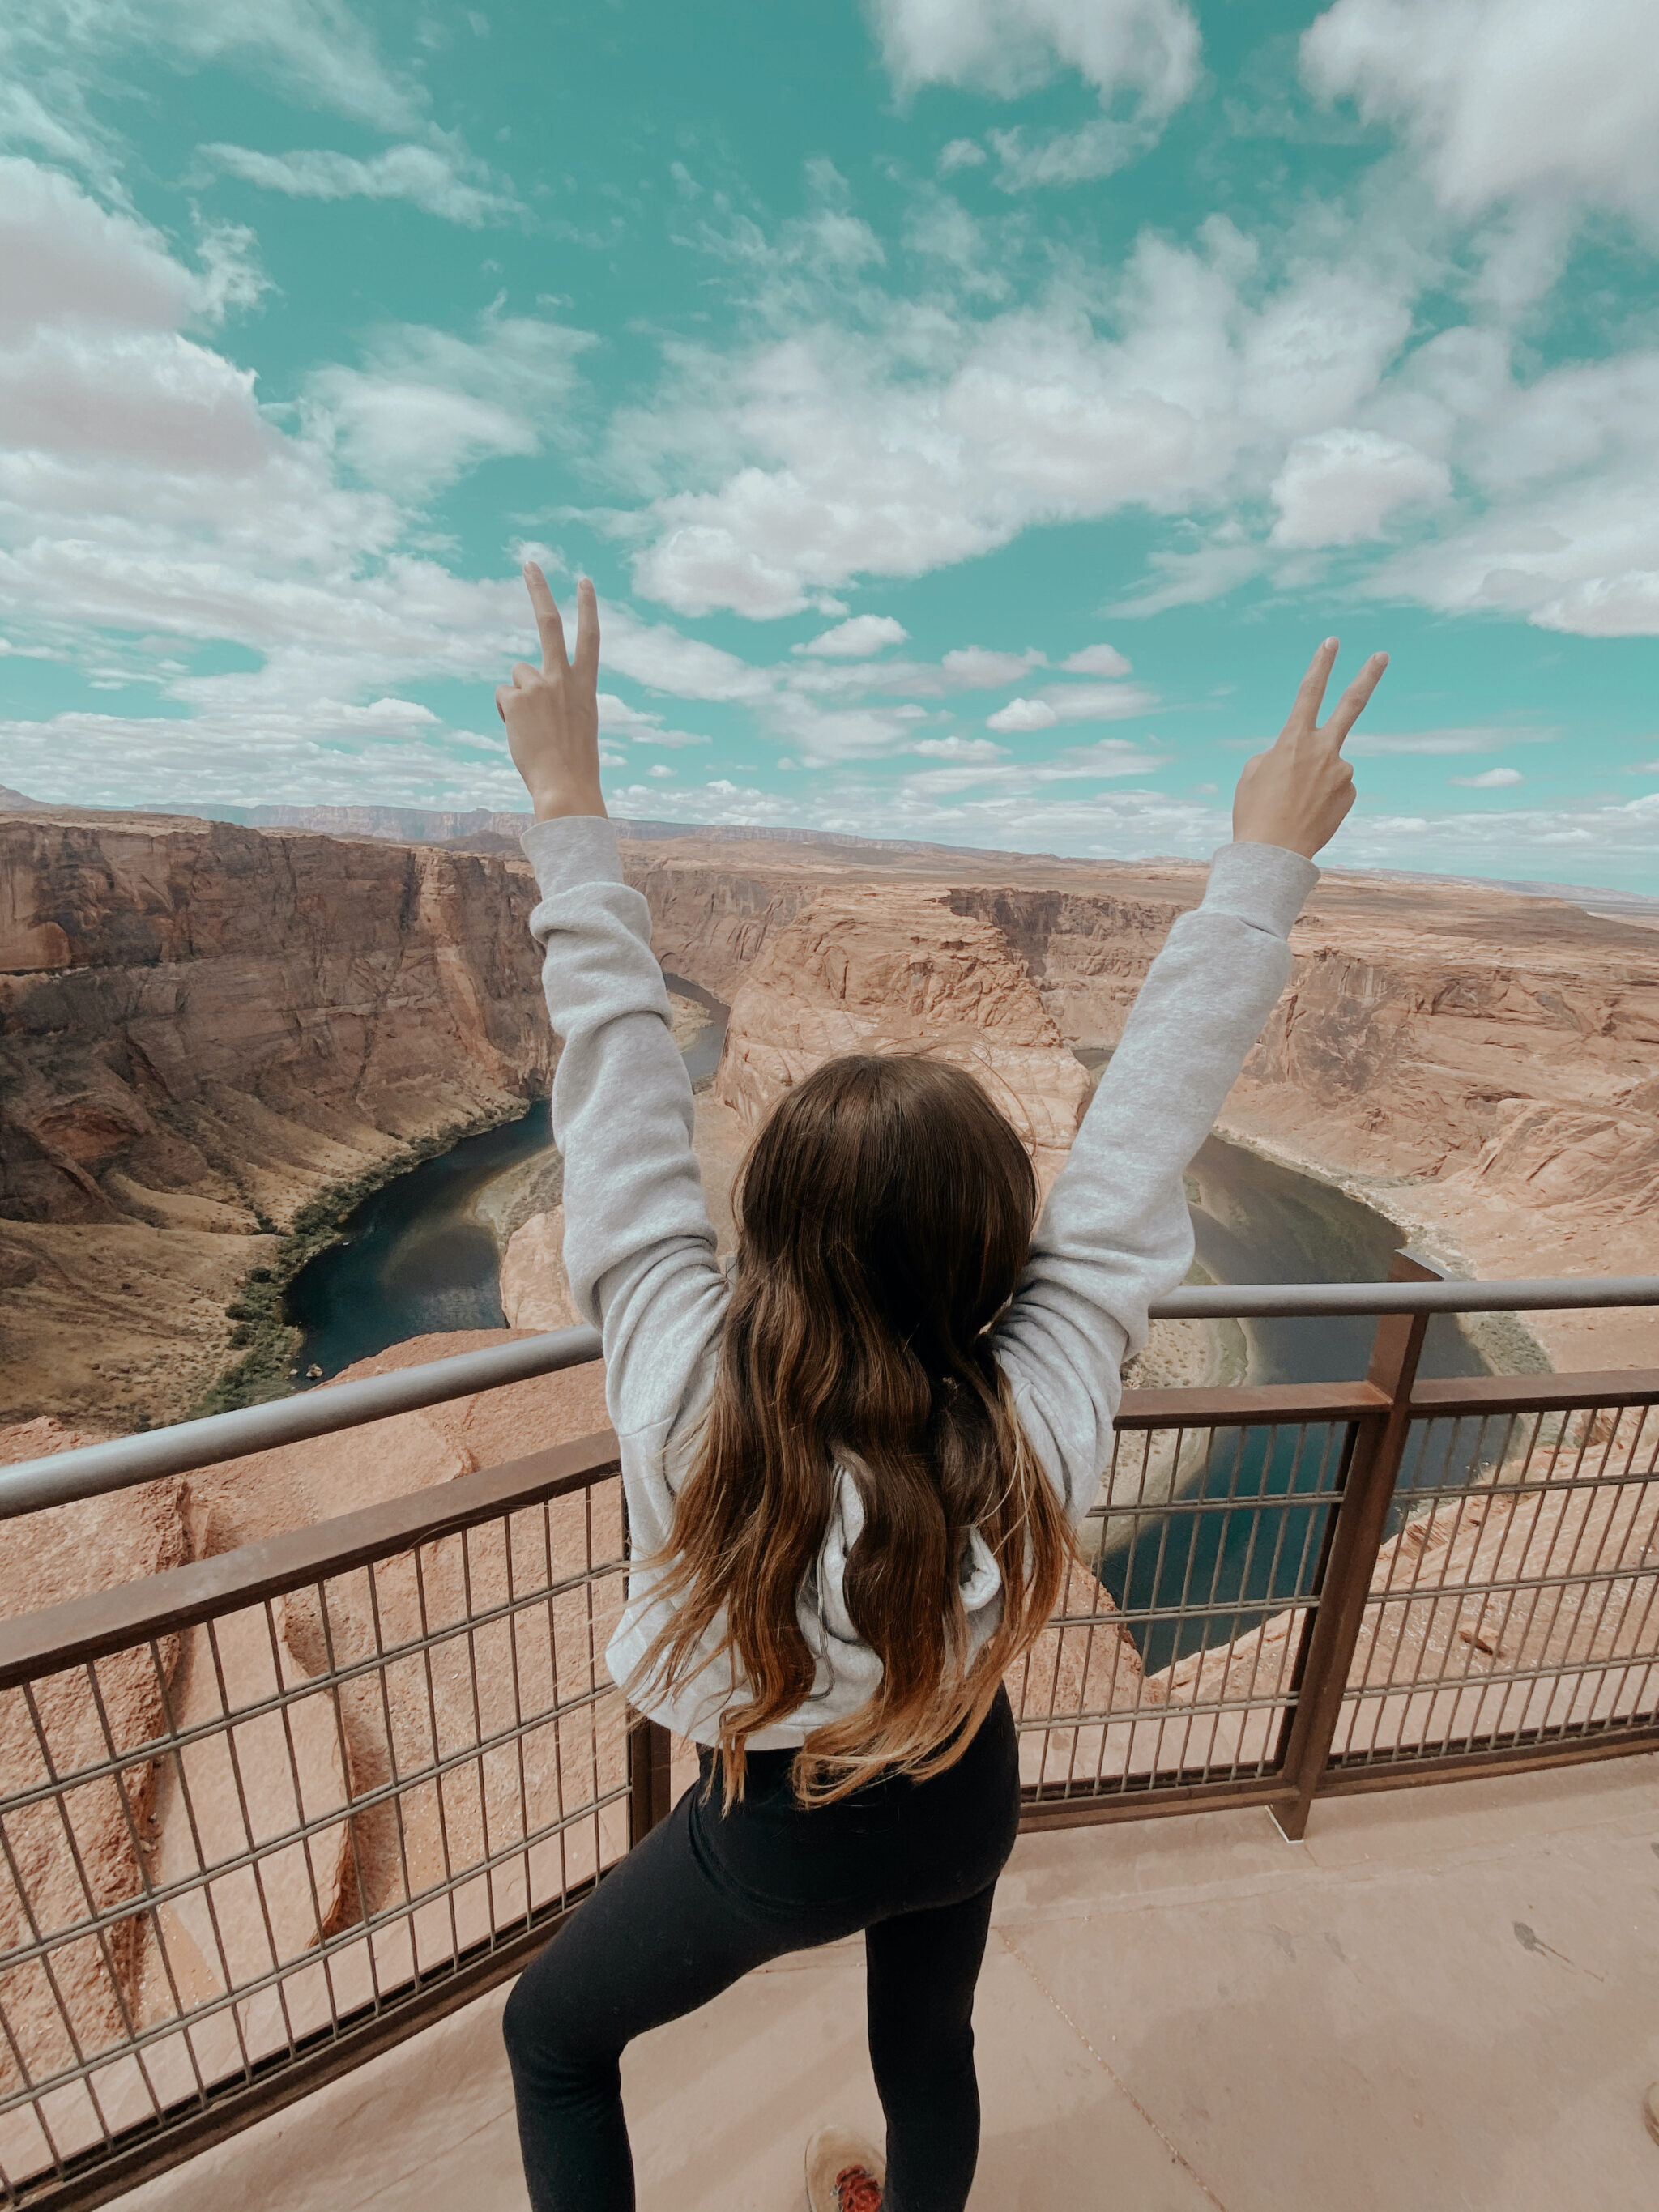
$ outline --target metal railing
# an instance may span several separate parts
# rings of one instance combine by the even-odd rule
[[[628,1543],[614,1438],[606,1433],[0,1624],[0,2206],[94,2206],[343,2072],[516,1971],[615,1860],[666,1813],[685,1750],[622,1709],[602,1658],[625,1592]],[[1369,1375],[1355,1382],[1126,1392],[1087,1548],[1050,1626],[1012,1677],[1031,1828],[1254,1802],[1299,1836],[1317,1795],[1659,1747],[1659,1370],[1423,1381],[1416,1373],[1429,1312],[1659,1303],[1659,1280],[1455,1285],[1403,1255],[1392,1285],[1189,1289],[1158,1309],[1181,1317],[1338,1310],[1381,1313]],[[570,1330],[0,1472],[0,1515],[100,1494],[595,1358],[592,1333]]]

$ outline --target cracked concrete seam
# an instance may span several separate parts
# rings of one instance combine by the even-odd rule
[[[1164,2147],[1173,2162],[1178,2165],[1218,2212],[1227,2212],[1227,2208],[1179,2147],[1064,2007],[1030,1961],[1003,1927],[997,1930],[1000,1942],[1097,2066],[1101,2069]]]

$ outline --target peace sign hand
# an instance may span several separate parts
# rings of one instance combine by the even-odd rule
[[[1355,801],[1352,768],[1340,749],[1389,665],[1386,653],[1373,654],[1342,696],[1324,726],[1316,719],[1339,644],[1330,637],[1318,648],[1300,687],[1290,716],[1273,747],[1247,762],[1234,794],[1233,828],[1234,842],[1271,844],[1311,857],[1330,840]]]
[[[597,690],[600,633],[593,585],[585,578],[579,583],[576,647],[574,659],[568,657],[562,617],[539,566],[526,562],[523,572],[537,621],[542,651],[540,670],[524,661],[514,664],[511,683],[497,688],[495,702],[506,726],[511,756],[527,787],[538,820],[573,815],[605,816],[599,780]]]

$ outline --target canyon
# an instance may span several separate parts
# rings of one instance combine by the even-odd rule
[[[458,817],[440,843],[320,830],[0,806],[0,1465],[184,1413],[281,1335],[281,1280],[379,1181],[545,1093],[556,1060],[527,924],[536,887],[501,817]],[[377,1794],[467,1719],[465,1683],[441,1684],[431,1711],[408,1685],[330,1696],[328,1671],[417,1630],[426,1597],[387,1571],[384,1619],[305,1595],[100,1662],[101,1714],[68,1677],[0,1709],[0,1780],[9,1792],[40,1778],[42,1738],[58,1769],[154,1736],[164,1715],[202,1732],[173,1771],[153,1760],[79,1792],[71,1864],[40,1808],[15,1824],[21,1893],[0,1884],[0,1949],[21,1940],[27,1915],[71,1925],[83,1898],[114,1917],[111,1943],[67,1947],[58,1995],[20,1968],[6,2001],[32,2067],[65,2063],[64,2018],[95,2049],[167,2008],[157,1928],[120,1908],[149,1882],[185,1884],[165,1923],[167,1965],[198,2000],[278,1966],[307,2025],[331,2002],[308,1953],[407,1896],[452,1845],[469,1863],[514,1819],[515,1790],[560,1802],[563,1753],[538,1753],[522,1777],[481,1772],[477,1800],[410,1806],[397,1859]],[[1651,1267],[1659,1180],[1659,932],[1620,915],[1481,887],[1331,873],[1295,928],[1291,980],[1224,1108],[1223,1133],[1363,1196],[1458,1273],[1638,1273]],[[754,1127],[781,1091],[834,1052],[930,1050],[975,1070],[1016,1120],[1045,1184],[1057,1170],[1158,946],[1203,890],[1200,866],[628,830],[625,870],[647,903],[683,1046],[707,1017],[697,994],[729,1008],[719,1062],[696,1093],[696,1144],[718,1234],[731,1249],[733,1187]],[[106,1589],[472,1473],[605,1425],[604,1373],[598,1364],[13,1523],[0,1576],[0,1618]],[[1281,1613],[1235,1644],[1149,1673],[1094,1578],[1075,1569],[1062,1612],[1010,1680],[1017,1710],[1090,1716],[1022,1742],[1028,1783],[1157,1764],[1172,1745],[1250,1756],[1218,1736],[1217,1698],[1281,1666],[1300,1617]],[[507,1330],[416,1337],[347,1370],[367,1375],[573,1322],[556,1176],[532,1161],[480,1208],[499,1248]],[[1588,1498],[1410,1524],[1378,1561],[1382,1588],[1443,1568],[1490,1577],[1505,1545],[1635,1562],[1650,1534]],[[1536,1343],[1561,1368],[1656,1364],[1654,1316],[1615,1312],[1531,1317]],[[1451,1640],[1475,1672],[1511,1659],[1502,1633],[1424,1603],[1367,1666],[1395,1668]],[[1159,1324],[1137,1380],[1218,1380],[1192,1325]],[[304,1822],[307,1839],[269,1851],[257,1902],[241,1869],[216,1879],[216,1927],[191,1869]],[[621,1533],[571,1498],[547,1524],[562,1572]],[[1622,1656],[1641,1627],[1623,1615],[1578,1642],[1522,1654],[1567,1665]],[[554,1656],[581,1680],[595,1630],[574,1596],[553,1622]],[[233,1733],[258,1784],[246,1804],[216,1722],[226,1696],[256,1709]],[[471,1567],[466,1604],[489,1607],[511,1585],[507,1559]],[[484,1668],[481,1728],[503,1720],[513,1654]],[[623,1753],[611,1699],[592,1774],[619,1788]],[[282,2024],[262,1996],[243,2030],[260,2050],[278,2047]],[[434,1563],[430,1593],[459,1616],[456,1565]],[[372,1947],[358,1944],[331,1972],[363,1976]],[[281,1696],[289,1736],[270,1743],[269,1699]]]
[[[1338,1184],[1395,1219],[1419,1246],[1460,1276],[1643,1273],[1651,1268],[1659,1196],[1659,945],[1644,923],[1494,887],[1331,872],[1323,877],[1291,935],[1292,978],[1218,1120],[1221,1133]],[[741,1064],[799,1050],[790,989],[744,1000],[749,981],[768,981],[768,945],[805,946],[815,903],[854,899],[866,977],[836,986],[843,1000],[879,988],[880,971],[930,902],[935,938],[989,924],[1024,969],[1041,1006],[1069,1048],[1097,1063],[1115,1045],[1146,971],[1174,920],[1202,896],[1203,869],[1177,863],[1085,863],[1045,856],[913,855],[885,867],[872,894],[868,867],[839,856],[767,855],[690,839],[642,848],[628,865],[652,909],[655,947],[665,965],[732,1001],[732,1018],[716,1092],[742,1089]],[[1659,1327],[1649,1312],[1531,1316],[1527,1324],[1558,1368],[1651,1364],[1659,1354]],[[906,921],[883,951],[881,912],[902,896]]]
[[[527,918],[536,894],[528,868],[475,855],[162,817],[50,814],[0,816],[0,1289],[3,1300],[4,1419],[49,1415],[106,1429],[182,1418],[247,1342],[246,1316],[228,1312],[279,1264],[284,1243],[321,1201],[331,1207],[466,1129],[512,1116],[547,1089],[554,1059]]]
[[[461,1132],[512,1116],[548,1086],[555,1056],[526,922],[536,886],[495,816],[465,817],[446,845],[198,820],[16,807],[0,813],[0,1269],[5,1376],[0,1422],[47,1415],[107,1431],[180,1417],[237,1363],[299,1230],[324,1237],[356,1194]],[[1659,935],[1641,922],[1498,888],[1328,872],[1292,934],[1293,978],[1224,1109],[1221,1131],[1364,1197],[1456,1273],[1638,1273],[1652,1261],[1650,1221],[1659,1198]],[[698,1142],[717,1221],[729,1235],[731,1184],[756,1120],[779,1090],[832,1050],[922,1047],[975,1065],[1022,1127],[1045,1179],[1053,1174],[1164,934],[1202,892],[1194,864],[1096,862],[794,836],[689,833],[621,823],[627,873],[650,906],[654,949],[667,970],[732,1006],[719,1072],[698,1099]],[[1528,1325],[1558,1367],[1646,1363],[1655,1352],[1649,1315],[1540,1316]]]

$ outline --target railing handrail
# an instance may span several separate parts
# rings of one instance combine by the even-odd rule
[[[531,1337],[264,1403],[26,1461],[0,1471],[0,1520],[76,1501],[589,1363],[602,1356],[599,1334],[584,1327]],[[1585,1277],[1485,1280],[1187,1285],[1152,1304],[1152,1319],[1250,1318],[1541,1310],[1659,1305],[1659,1277]]]

